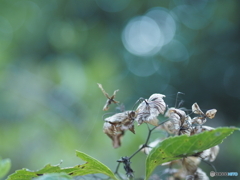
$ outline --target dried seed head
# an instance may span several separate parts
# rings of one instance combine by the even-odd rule
[[[125,130],[129,130],[134,133],[135,133],[134,128],[134,121],[135,115],[136,115],[134,111],[124,111],[126,112],[118,113],[105,119],[105,122],[103,128],[103,132],[109,136],[112,140],[113,144],[113,147],[116,148],[120,146],[121,144],[121,138],[124,134]]]
[[[211,109],[206,112],[206,116],[211,119],[213,119],[214,118],[217,111],[216,109]]]
[[[138,125],[142,124],[143,122],[151,124],[156,126],[158,125],[158,121],[157,116],[160,114],[164,114],[166,107],[166,105],[163,99],[164,96],[165,98],[165,95],[159,94],[154,94],[150,96],[148,100],[147,99],[140,103],[136,110],[137,114],[136,120],[138,123]]]
[[[197,103],[194,103],[192,106],[192,112],[196,114],[203,115],[205,114],[201,111],[201,110]]]
[[[107,98],[107,100],[103,108],[104,111],[107,111],[109,108],[110,104],[115,103],[115,104],[118,103],[120,103],[114,99],[116,95],[116,93],[120,90],[115,90],[112,96],[110,97],[108,93],[104,90],[101,84],[97,83],[99,88],[100,88],[103,93]]]

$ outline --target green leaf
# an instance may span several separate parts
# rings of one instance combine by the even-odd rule
[[[10,159],[5,159],[1,160],[0,158],[0,178],[4,177],[9,171],[11,167],[11,163]]]
[[[102,173],[112,178],[113,179],[117,180],[117,179],[112,171],[106,166],[97,160],[93,158],[86,154],[79,151],[76,151],[76,155],[83,160],[87,162],[86,163],[82,165],[78,165],[73,167],[63,168],[62,169],[59,165],[53,166],[49,164],[44,167],[43,169],[36,171],[31,171],[27,169],[25,169],[17,170],[16,172],[9,176],[7,180],[31,180],[32,178],[42,176],[49,173],[65,173],[71,176],[80,176],[90,174]]]
[[[155,168],[163,163],[182,158],[184,156],[189,156],[210,148],[219,144],[222,143],[223,139],[224,139],[231,134],[236,130],[240,130],[238,128],[224,127],[220,128],[217,128],[213,130],[207,131],[202,132],[202,133],[191,136],[184,135],[172,137],[169,138],[164,140],[151,150],[146,160],[146,174],[145,179],[148,179]]]
[[[113,172],[106,166],[97,160],[86,154],[82,152],[78,151],[76,151],[77,156],[86,162],[83,166],[82,164],[82,169],[81,173],[84,173],[85,176],[86,174],[90,174],[101,173],[106,175],[112,178],[113,179],[117,180],[117,179]],[[76,174],[79,175],[84,175],[83,174]]]
[[[46,174],[42,176],[40,176],[36,178],[33,179],[35,180],[72,180],[73,178],[69,175],[65,173],[49,173],[51,174]]]

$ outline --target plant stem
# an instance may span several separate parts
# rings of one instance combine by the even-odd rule
[[[147,123],[148,131],[148,133],[147,138],[144,144],[135,152],[130,156],[129,157],[125,157],[130,163],[130,159],[131,159],[139,152],[144,148],[149,146],[148,145],[151,135],[152,131],[156,129],[156,128],[160,126],[166,122],[170,120],[168,119],[166,120],[163,122],[162,122],[156,126],[151,129],[149,127]],[[122,158],[116,162],[118,162],[117,168],[116,166],[115,174],[118,175],[121,180],[123,180],[123,178],[119,175],[118,171],[120,166],[120,163],[123,163],[123,158]]]

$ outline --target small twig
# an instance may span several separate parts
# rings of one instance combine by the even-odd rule
[[[202,161],[213,168],[214,172],[218,172],[217,171],[214,165],[211,163],[207,161],[202,158],[201,159]]]
[[[119,159],[118,162],[117,160],[118,164],[114,173],[115,174],[122,180],[124,180],[118,172],[118,170],[120,166],[121,163]]]
[[[120,163],[124,163],[125,165],[124,167],[128,166],[126,167],[129,168],[131,171],[132,169],[130,167],[130,160],[139,152],[144,148],[149,146],[148,145],[151,135],[152,131],[156,129],[156,128],[160,126],[166,122],[170,120],[171,119],[168,119],[166,120],[165,121],[158,124],[158,126],[154,126],[151,130],[148,125],[147,123],[148,131],[148,135],[146,140],[144,144],[136,151],[130,156],[129,157],[125,156],[127,157],[122,157],[121,159],[117,161],[118,163],[117,168],[116,166],[115,174],[118,175],[121,180],[123,180],[123,179],[118,172],[120,165]],[[131,176],[130,178],[132,178]],[[126,171],[126,168],[125,169]]]
[[[175,109],[177,107],[177,103],[179,94],[183,94],[184,96],[184,93],[180,92],[178,92],[176,98],[175,105]]]

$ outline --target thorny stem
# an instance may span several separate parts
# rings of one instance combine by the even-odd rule
[[[152,131],[156,129],[156,128],[160,126],[166,122],[170,120],[171,119],[169,119],[165,120],[164,122],[162,122],[156,126],[154,126],[151,130],[148,125],[147,123],[148,131],[148,135],[146,140],[144,144],[135,152],[130,156],[128,157],[124,157],[125,158],[130,162],[130,158],[131,159],[139,152],[144,148],[149,146],[148,145],[151,135]],[[120,163],[124,163],[123,159],[123,156],[120,160],[117,160],[118,163],[115,171],[115,174],[118,175],[121,180],[123,180],[123,179],[118,172],[120,165]]]

